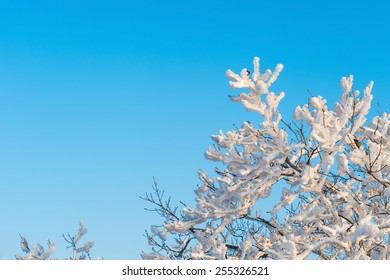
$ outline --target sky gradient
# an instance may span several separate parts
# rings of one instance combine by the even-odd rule
[[[182,201],[192,205],[197,182],[197,169],[211,171],[214,165],[205,159],[203,153],[211,143],[210,135],[229,130],[247,120],[257,123],[261,121],[255,113],[247,113],[241,105],[229,101],[228,94],[238,94],[229,89],[224,72],[229,68],[236,72],[245,67],[251,69],[254,55],[261,58],[261,69],[274,68],[278,62],[284,64],[285,68],[272,88],[276,92],[285,91],[286,96],[279,108],[286,119],[290,119],[295,106],[306,103],[310,94],[324,96],[331,105],[339,98],[341,91],[339,84],[341,77],[354,74],[355,88],[361,90],[374,79],[373,113],[377,112],[379,102],[383,111],[389,111],[390,91],[390,24],[387,18],[390,4],[385,1],[109,1],[0,1],[0,220],[1,226],[0,259],[13,259],[15,254],[20,254],[19,233],[33,243],[51,240],[58,246],[53,258],[66,258],[72,255],[61,235],[76,232],[79,220],[83,220],[89,232],[84,241],[92,239],[96,242],[90,255],[107,259],[139,259],[140,251],[150,249],[143,235],[146,228],[162,221],[157,215],[143,210],[149,205],[138,197],[152,190],[153,176],[166,193],[172,195],[174,204]]]

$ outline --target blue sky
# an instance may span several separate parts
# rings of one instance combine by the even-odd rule
[[[356,88],[361,89],[374,79],[374,112],[379,101],[383,110],[388,111],[390,84],[390,25],[387,19],[390,6],[386,1],[93,1],[0,1],[0,220],[1,226],[0,259],[13,259],[14,254],[20,254],[19,233],[26,237],[32,244],[50,239],[58,245],[54,258],[65,258],[71,255],[61,237],[63,233],[75,233],[79,220],[84,220],[89,231],[86,239],[94,239],[96,244],[91,253],[93,257],[102,256],[107,259],[138,259],[140,251],[149,249],[143,233],[150,225],[162,222],[158,216],[143,209],[149,206],[138,197],[150,191],[154,176],[160,186],[173,196],[173,202],[184,201],[191,206],[198,181],[196,171],[200,168],[210,171],[214,165],[203,158],[203,153],[211,143],[210,135],[229,130],[245,121],[260,122],[255,113],[246,113],[241,105],[230,102],[227,96],[234,93],[228,87],[224,72],[230,68],[235,72],[251,65],[254,56],[260,56],[262,69],[274,67],[279,62],[286,66],[272,90],[287,93],[279,108],[288,120],[295,106],[307,102],[309,89],[312,94],[324,96],[331,103],[337,100],[341,92],[339,82],[342,76],[354,74]]]

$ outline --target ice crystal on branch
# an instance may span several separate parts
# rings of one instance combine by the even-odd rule
[[[340,100],[331,109],[325,98],[319,96],[311,98],[307,105],[295,107],[293,123],[286,123],[277,108],[285,94],[270,92],[270,86],[275,82],[284,66],[279,64],[272,73],[269,69],[260,74],[259,59],[255,57],[253,75],[245,68],[238,74],[228,70],[229,85],[234,89],[244,90],[237,97],[230,97],[232,101],[241,102],[248,111],[256,111],[260,116],[259,126],[246,122],[238,129],[211,136],[215,144],[205,152],[206,158],[224,165],[224,170],[215,169],[215,178],[202,171],[198,172],[201,183],[195,191],[196,206],[192,207],[186,205],[179,212],[163,201],[163,192],[154,186],[155,195],[147,195],[145,199],[154,204],[157,212],[166,219],[161,226],[152,226],[152,232],[146,234],[152,249],[152,253],[141,253],[144,259],[306,259],[310,258],[325,259],[390,259],[390,190],[390,121],[389,114],[385,113],[375,117],[367,124],[367,117],[371,107],[373,82],[369,83],[362,94],[358,91],[353,91],[353,76],[341,79],[342,92]],[[264,209],[272,191],[282,194],[279,200],[269,209]]]

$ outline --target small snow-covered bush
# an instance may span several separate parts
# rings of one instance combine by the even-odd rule
[[[72,249],[72,257],[68,258],[71,260],[80,260],[91,259],[90,254],[90,250],[94,244],[93,240],[87,242],[83,246],[79,247],[79,242],[81,238],[87,234],[87,229],[82,221],[80,221],[79,226],[77,233],[73,236],[69,234],[63,236],[64,240],[69,244],[67,247]],[[47,241],[48,249],[49,250],[45,251],[44,247],[39,243],[35,245],[30,245],[26,239],[26,238],[21,236],[21,240],[20,243],[22,251],[27,254],[24,256],[15,255],[16,260],[46,260],[50,259],[55,250],[55,244],[49,240]]]

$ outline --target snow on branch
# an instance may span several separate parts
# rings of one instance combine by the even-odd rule
[[[20,236],[21,238],[20,245],[23,252],[27,254],[26,256],[21,256],[17,255],[14,257],[18,260],[46,260],[50,258],[50,256],[54,253],[55,249],[55,244],[53,243],[49,240],[47,242],[48,249],[46,252],[43,246],[39,243],[35,245],[30,245],[26,239],[26,238]]]
[[[155,211],[165,218],[162,224],[151,228],[151,233],[145,232],[153,252],[141,254],[144,259],[364,259],[390,259],[390,114],[384,113],[367,122],[371,107],[373,82],[369,83],[362,93],[353,89],[353,75],[341,79],[341,99],[331,107],[323,96],[312,96],[307,104],[296,107],[293,115],[294,121],[289,123],[282,119],[278,106],[284,96],[283,92],[276,94],[269,90],[284,66],[278,64],[273,72],[268,70],[260,74],[260,60],[255,57],[253,75],[245,67],[238,75],[229,69],[226,74],[231,88],[244,90],[237,97],[230,97],[232,101],[241,102],[248,111],[254,111],[260,114],[260,126],[245,121],[241,127],[227,132],[220,131],[218,135],[211,135],[215,144],[205,152],[205,157],[224,166],[223,170],[216,168],[213,177],[201,170],[197,173],[201,182],[195,192],[195,206],[173,207],[161,197],[163,192],[155,186],[156,199],[149,196],[146,200],[156,205]],[[270,201],[271,192],[280,194],[280,201]]]

